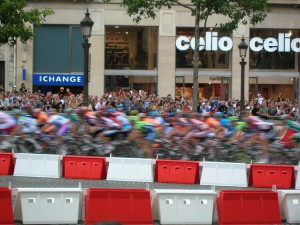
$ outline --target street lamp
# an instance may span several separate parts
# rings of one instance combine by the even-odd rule
[[[244,36],[243,36],[239,45],[238,46],[240,54],[241,59],[240,63],[241,67],[241,101],[240,99],[241,110],[244,110],[245,108],[245,98],[244,94],[245,84],[245,67],[246,63],[245,59],[247,52],[248,46],[246,42],[245,41]]]
[[[88,78],[88,74],[89,56],[89,49],[91,45],[89,42],[89,38],[90,38],[92,32],[92,28],[94,23],[91,19],[89,15],[90,15],[88,8],[84,18],[80,23],[81,27],[82,35],[84,39],[84,44],[83,42],[82,46],[84,49],[84,78],[83,97],[83,103],[88,106],[89,104]]]

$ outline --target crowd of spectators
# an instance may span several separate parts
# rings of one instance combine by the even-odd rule
[[[110,109],[125,112],[134,111],[145,113],[153,113],[158,114],[175,112],[176,113],[187,113],[192,112],[192,98],[188,98],[180,96],[173,98],[169,95],[165,97],[158,96],[155,93],[149,94],[143,90],[126,92],[121,90],[118,92],[107,93],[102,96],[89,96],[89,107],[94,110]],[[22,109],[26,105],[30,105],[34,108],[40,108],[46,111],[50,109],[54,109],[61,113],[66,108],[76,108],[84,105],[83,98],[83,94],[74,95],[68,88],[61,87],[58,93],[47,92],[46,94],[39,91],[33,94],[23,83],[19,90],[11,92],[2,90],[0,100],[0,110]],[[252,115],[259,116],[268,119],[268,118],[275,119],[284,114],[288,114],[292,118],[297,118],[298,114],[298,105],[282,97],[279,92],[278,99],[266,99],[258,93],[257,98],[245,102],[245,109],[250,111]],[[219,111],[223,112],[227,116],[239,116],[241,109],[240,101],[234,98],[230,99],[222,100],[217,97],[211,97],[209,98],[201,98],[198,102],[197,113],[204,114]]]

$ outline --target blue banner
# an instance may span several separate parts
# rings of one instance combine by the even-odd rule
[[[80,74],[44,74],[38,73],[40,74],[34,73],[33,76],[33,85],[46,86],[83,86],[84,84],[84,75]]]
[[[22,80],[26,80],[26,69],[23,68],[22,71]]]

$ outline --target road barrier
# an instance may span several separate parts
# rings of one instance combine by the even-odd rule
[[[7,187],[0,187],[0,225],[14,225],[13,211],[12,208],[12,198],[11,189]]]
[[[300,222],[300,191],[296,190],[281,190],[279,191],[278,192],[279,196],[279,200],[281,212],[282,219],[285,219],[289,224],[293,223],[293,224],[297,223],[298,225]]]
[[[300,189],[300,162],[299,165],[295,168],[297,168],[297,174],[296,178],[295,189]]]
[[[153,160],[151,159],[129,158],[113,157],[109,157],[109,164],[107,176],[107,180],[122,181],[144,182],[153,182],[154,179],[153,174]]]
[[[67,178],[76,179],[87,179],[96,180],[105,179],[107,174],[106,167],[106,158],[104,157],[81,156],[80,156],[64,156],[63,159],[63,177]]]
[[[152,216],[150,198],[150,191],[143,189],[109,189],[93,188],[89,188],[85,197],[85,224],[89,225],[93,225],[98,222],[105,221],[116,221],[120,222],[124,225],[130,224],[141,225],[153,225],[153,221]]]
[[[279,207],[278,200],[278,196],[277,192],[273,191],[255,190],[221,190],[217,199],[217,203],[218,219],[219,225],[232,224],[230,225],[239,224],[264,225],[268,224],[277,225],[282,224]]]
[[[14,172],[14,176],[40,177],[55,178],[59,178],[60,176],[61,167],[60,156],[58,155],[36,154],[16,153],[16,163]]]
[[[17,195],[16,199],[14,219],[17,220],[23,221],[23,224],[77,224],[79,220],[81,220],[82,205],[83,193],[81,188],[19,188],[15,190]]]
[[[290,165],[281,165],[261,164],[251,164],[250,166],[249,185],[254,187],[265,188],[271,188],[275,184],[276,188],[287,189],[294,188],[295,184],[294,166]]]
[[[207,190],[181,190],[159,189],[154,189],[152,192],[152,211],[154,220],[159,220],[161,224],[212,224],[214,208],[215,204],[216,192]]]
[[[244,163],[238,163],[216,162],[209,162],[205,161],[201,163],[202,167],[202,172],[200,182],[201,185],[205,185],[226,186],[246,187],[248,186],[247,175],[247,165]]]
[[[0,175],[9,175],[13,174],[14,170],[14,158],[13,153],[0,153]]]
[[[156,160],[155,180],[159,182],[166,183],[190,184],[200,183],[198,182],[200,181],[199,174],[199,162],[192,161],[170,160]]]

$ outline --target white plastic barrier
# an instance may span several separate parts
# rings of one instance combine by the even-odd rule
[[[17,195],[15,204],[14,209],[14,219],[18,221],[23,221],[23,224],[78,224],[78,221],[81,220],[82,206],[83,193],[81,188],[19,188],[14,190],[16,196]]]
[[[19,153],[14,155],[16,155],[16,163],[14,172],[14,176],[40,177],[55,178],[59,178],[61,169],[60,156],[58,155],[36,154],[31,154]]]
[[[154,178],[153,171],[153,160],[151,159],[128,158],[115,157],[110,157],[109,159],[109,163],[107,176],[107,180],[122,181],[126,181],[147,182],[153,182]]]
[[[296,168],[295,166],[297,173],[296,180],[295,189],[300,189],[300,162],[299,164]]]
[[[244,163],[238,163],[216,162],[209,162],[205,161],[201,163],[202,167],[202,171],[200,183],[202,185],[228,186],[244,187],[248,187],[247,170],[247,165]]]
[[[170,189],[155,189],[151,192],[152,208],[153,220],[160,220],[160,224],[212,224],[215,204],[216,195],[216,191],[204,190],[180,190]]]
[[[295,223],[299,224],[300,222],[300,191],[298,190],[279,190],[278,192],[279,198],[279,202],[280,206],[281,214],[282,219],[287,219],[285,220],[289,223]]]

